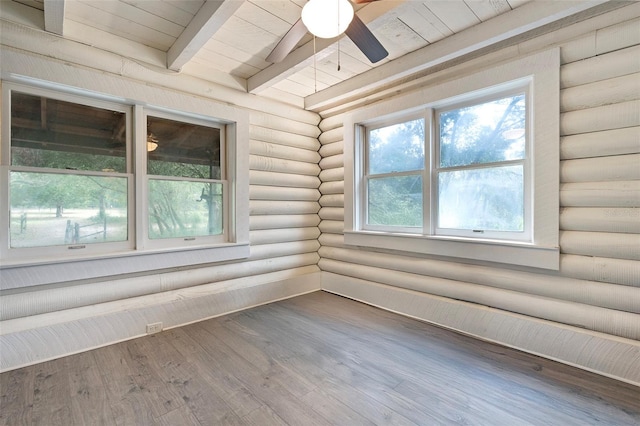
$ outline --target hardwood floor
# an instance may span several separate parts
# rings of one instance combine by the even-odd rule
[[[318,292],[126,342],[1,374],[0,424],[7,425],[266,425],[413,425],[464,424],[491,425],[640,425],[640,388],[503,347],[486,343],[327,293]]]

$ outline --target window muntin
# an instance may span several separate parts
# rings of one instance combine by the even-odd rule
[[[148,196],[147,200],[148,218],[147,237],[151,240],[165,240],[179,238],[189,243],[199,242],[204,237],[211,241],[223,242],[226,238],[226,225],[225,199],[227,195],[227,187],[225,157],[225,134],[223,126],[197,119],[181,117],[179,121],[168,116],[147,115],[147,154]]]
[[[114,250],[130,246],[131,223],[132,211],[128,153],[128,127],[130,108],[122,105],[41,91],[13,90],[10,94],[10,115],[9,168],[7,172],[9,208],[9,239],[7,246],[12,249],[41,248],[40,255],[65,245],[70,249],[85,249],[88,245],[107,246],[97,250]]]

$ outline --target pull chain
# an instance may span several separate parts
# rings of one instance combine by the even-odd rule
[[[317,72],[316,51],[316,38],[315,34],[313,38],[314,56],[314,93],[317,93]]]

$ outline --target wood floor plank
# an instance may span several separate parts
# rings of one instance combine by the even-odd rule
[[[0,374],[0,425],[73,425],[77,424],[154,425],[387,425],[475,424],[482,425],[640,425],[640,388],[521,352],[485,342],[323,292],[316,292],[92,351]]]

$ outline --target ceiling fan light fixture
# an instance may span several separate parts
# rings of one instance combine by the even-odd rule
[[[346,31],[354,16],[354,10],[349,0],[310,0],[302,9],[301,17],[303,22],[309,31],[314,35],[321,38],[334,38]]]

